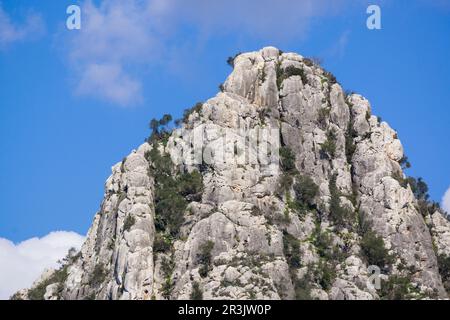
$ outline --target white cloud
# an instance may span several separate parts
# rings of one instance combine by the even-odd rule
[[[183,60],[190,57],[175,53],[179,48],[196,47],[192,42],[204,42],[214,34],[233,34],[266,40],[268,46],[275,41],[290,40],[305,37],[313,18],[334,15],[367,0],[336,0],[331,2],[327,0],[248,0],[244,1],[240,0],[131,0],[127,1],[115,0],[103,0],[95,3],[91,0],[86,0],[82,7],[82,23],[81,30],[71,33],[67,52],[75,75],[76,89],[77,94],[97,97],[123,106],[132,105],[142,101],[142,77],[154,64],[175,64],[169,57],[178,57]],[[182,31],[190,30],[188,38]]]
[[[443,209],[448,213],[446,214],[450,214],[450,188],[449,188],[444,195],[442,201],[442,205]]]
[[[77,88],[77,93],[91,95],[97,94],[107,100],[111,100],[121,105],[127,105],[141,100],[141,86],[140,82],[133,79],[123,72],[121,64],[97,64],[93,63],[86,66]]]
[[[0,237],[0,299],[8,299],[12,294],[21,289],[30,287],[46,268],[54,268],[58,266],[57,261],[61,259],[67,255],[69,249],[73,247],[79,249],[84,241],[84,237],[73,232],[57,231],[59,232],[53,232],[42,238],[33,238],[20,243],[16,245],[12,242],[6,239]]]
[[[155,28],[155,22],[149,6],[153,1],[137,1],[104,0],[97,6],[91,1],[86,1],[82,7],[82,25],[79,31],[70,32],[69,48],[68,53],[71,65],[75,72],[76,82],[76,93],[83,95],[94,96],[124,106],[135,104],[142,100],[141,81],[138,75],[147,66],[158,57],[161,52],[161,40]]]
[[[9,45],[16,42],[38,37],[44,32],[45,28],[43,20],[39,14],[33,13],[29,13],[25,20],[22,24],[17,24],[13,23],[8,15],[4,10],[0,1],[0,48],[4,48]]]

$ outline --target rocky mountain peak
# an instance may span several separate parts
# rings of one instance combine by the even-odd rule
[[[87,239],[80,253],[71,257],[62,268],[45,277],[29,290],[19,294],[21,298],[72,299],[396,299],[446,298],[449,287],[450,224],[436,207],[419,193],[416,180],[406,177],[402,167],[406,160],[402,145],[396,132],[372,113],[370,102],[359,94],[346,94],[333,76],[314,61],[294,53],[284,53],[271,46],[256,52],[243,53],[227,60],[234,68],[216,96],[186,111],[179,127],[171,131],[166,128],[169,118],[154,122],[152,137],[111,169],[112,174],[106,183],[104,199],[89,231]]]

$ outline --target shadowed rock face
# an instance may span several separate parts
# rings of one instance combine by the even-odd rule
[[[198,112],[192,113],[182,126],[174,131],[166,144],[144,144],[112,168],[112,174],[106,183],[104,200],[95,218],[80,254],[73,258],[67,266],[67,273],[58,287],[51,283],[46,288],[45,299],[188,299],[192,297],[194,284],[198,284],[204,299],[376,299],[383,298],[383,292],[366,285],[370,273],[358,216],[361,212],[372,224],[371,230],[377,239],[382,239],[391,259],[389,263],[381,266],[381,278],[387,281],[396,275],[408,279],[408,298],[447,298],[437,266],[437,254],[450,255],[450,223],[438,212],[425,219],[417,210],[417,202],[409,186],[400,184],[403,174],[399,162],[403,156],[403,149],[395,131],[372,115],[369,101],[357,94],[346,95],[330,74],[311,61],[293,53],[281,53],[277,48],[269,47],[256,52],[241,54],[234,59],[234,70],[223,85],[223,92],[206,102]],[[201,130],[203,142],[213,153],[228,144],[222,138],[223,132],[232,132],[231,149],[236,142],[248,141],[244,128],[248,129],[263,128],[278,133],[277,139],[269,141],[272,147],[290,149],[295,156],[295,170],[288,172],[257,162],[238,161],[239,152],[226,153],[225,160],[204,165],[178,161],[183,158],[179,150],[180,141],[193,141],[196,130]],[[161,154],[169,154],[173,164],[173,173],[199,170],[203,179],[203,189],[200,197],[188,198],[182,226],[175,236],[171,237],[154,225],[158,218],[155,209],[155,165],[149,155],[152,148],[159,148]],[[304,180],[299,177],[309,177],[318,188],[311,204],[296,206],[300,201],[295,186],[301,188]],[[342,223],[337,221],[336,198],[339,207],[347,213]],[[248,143],[248,154],[255,155],[258,147]],[[285,188],[279,186],[284,177],[293,179]],[[160,249],[161,239],[167,239],[168,247]],[[28,298],[25,290],[21,296]]]

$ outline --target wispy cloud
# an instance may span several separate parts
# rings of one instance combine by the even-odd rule
[[[6,239],[0,237],[0,299],[8,299],[12,294],[21,289],[30,287],[46,268],[53,268],[58,266],[57,261],[61,259],[67,255],[69,249],[73,247],[79,250],[85,238],[73,232],[58,231],[60,232],[53,232],[42,238],[33,238],[18,244],[17,245]]]
[[[331,2],[327,0],[300,0],[296,1],[286,0],[229,0],[225,1],[195,0],[131,0],[127,1],[113,0],[104,0],[97,2],[86,0],[82,7],[82,29],[71,33],[67,52],[75,76],[76,86],[76,93],[100,98],[122,106],[134,105],[143,101],[143,76],[156,64],[174,64],[168,57],[181,56],[173,53],[177,48],[196,47],[191,41],[197,39],[204,41],[213,35],[228,34],[237,34],[266,40],[269,45],[273,40],[302,38],[307,34],[312,18],[339,14],[348,7],[363,1],[337,0]],[[197,35],[186,39],[180,36],[185,25]]]
[[[350,31],[346,29],[340,36],[337,40],[333,47],[331,48],[330,53],[331,56],[341,58],[345,55],[345,53],[349,40],[350,35]]]
[[[16,23],[11,20],[11,18],[3,8],[0,1],[0,49],[5,48],[10,45],[16,42],[23,41],[30,39],[34,39],[40,36],[44,33],[45,29],[45,25],[43,19],[39,14],[35,13],[30,13],[26,16],[25,20],[21,23]]]
[[[82,29],[71,33],[68,51],[69,60],[76,77],[76,93],[84,95],[94,96],[124,106],[132,105],[140,102],[142,97],[140,75],[144,69],[156,59],[162,51],[162,45],[161,38],[156,30],[151,7],[151,1],[133,1],[105,0],[97,6],[91,1],[85,2],[82,8]]]

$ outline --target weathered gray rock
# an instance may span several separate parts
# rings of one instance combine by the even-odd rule
[[[190,115],[181,128],[174,130],[167,143],[157,146],[161,152],[169,155],[173,163],[173,172],[198,170],[202,173],[204,187],[200,198],[190,200],[184,212],[184,222],[178,235],[172,239],[170,250],[159,248],[162,235],[155,226],[158,218],[155,213],[155,178],[151,169],[153,165],[147,156],[153,147],[145,143],[112,168],[112,175],[106,182],[104,199],[78,257],[68,267],[68,277],[63,283],[61,299],[189,299],[198,285],[205,299],[379,299],[380,292],[368,286],[368,264],[361,250],[361,236],[357,231],[356,211],[364,212],[372,222],[375,234],[382,238],[394,261],[390,269],[383,269],[381,277],[387,279],[394,275],[407,275],[423,296],[445,298],[446,294],[439,274],[433,240],[440,254],[450,255],[450,223],[437,212],[430,219],[431,231],[416,208],[416,200],[410,188],[401,186],[397,178],[403,175],[399,162],[403,156],[403,149],[395,131],[372,115],[370,103],[362,96],[355,94],[347,96],[329,73],[307,59],[294,53],[283,53],[271,46],[256,52],[241,54],[234,60],[234,70],[224,83],[223,90]],[[314,200],[314,206],[299,211],[292,204],[295,194],[292,188],[284,192],[278,183],[284,174],[278,167],[278,161],[263,162],[259,148],[248,136],[251,129],[260,141],[263,129],[277,133],[268,139],[268,148],[288,147],[295,155],[295,166],[300,175],[310,177],[318,187],[318,193]],[[344,229],[337,225],[329,202],[336,196],[341,206],[351,213]],[[206,147],[201,150],[208,161],[206,165],[182,149],[199,144]],[[47,286],[45,299],[54,299],[59,283]],[[329,142],[332,135],[334,150],[325,152],[323,145]],[[337,195],[329,187],[333,175],[336,179]],[[354,154],[347,149],[354,144]]]

